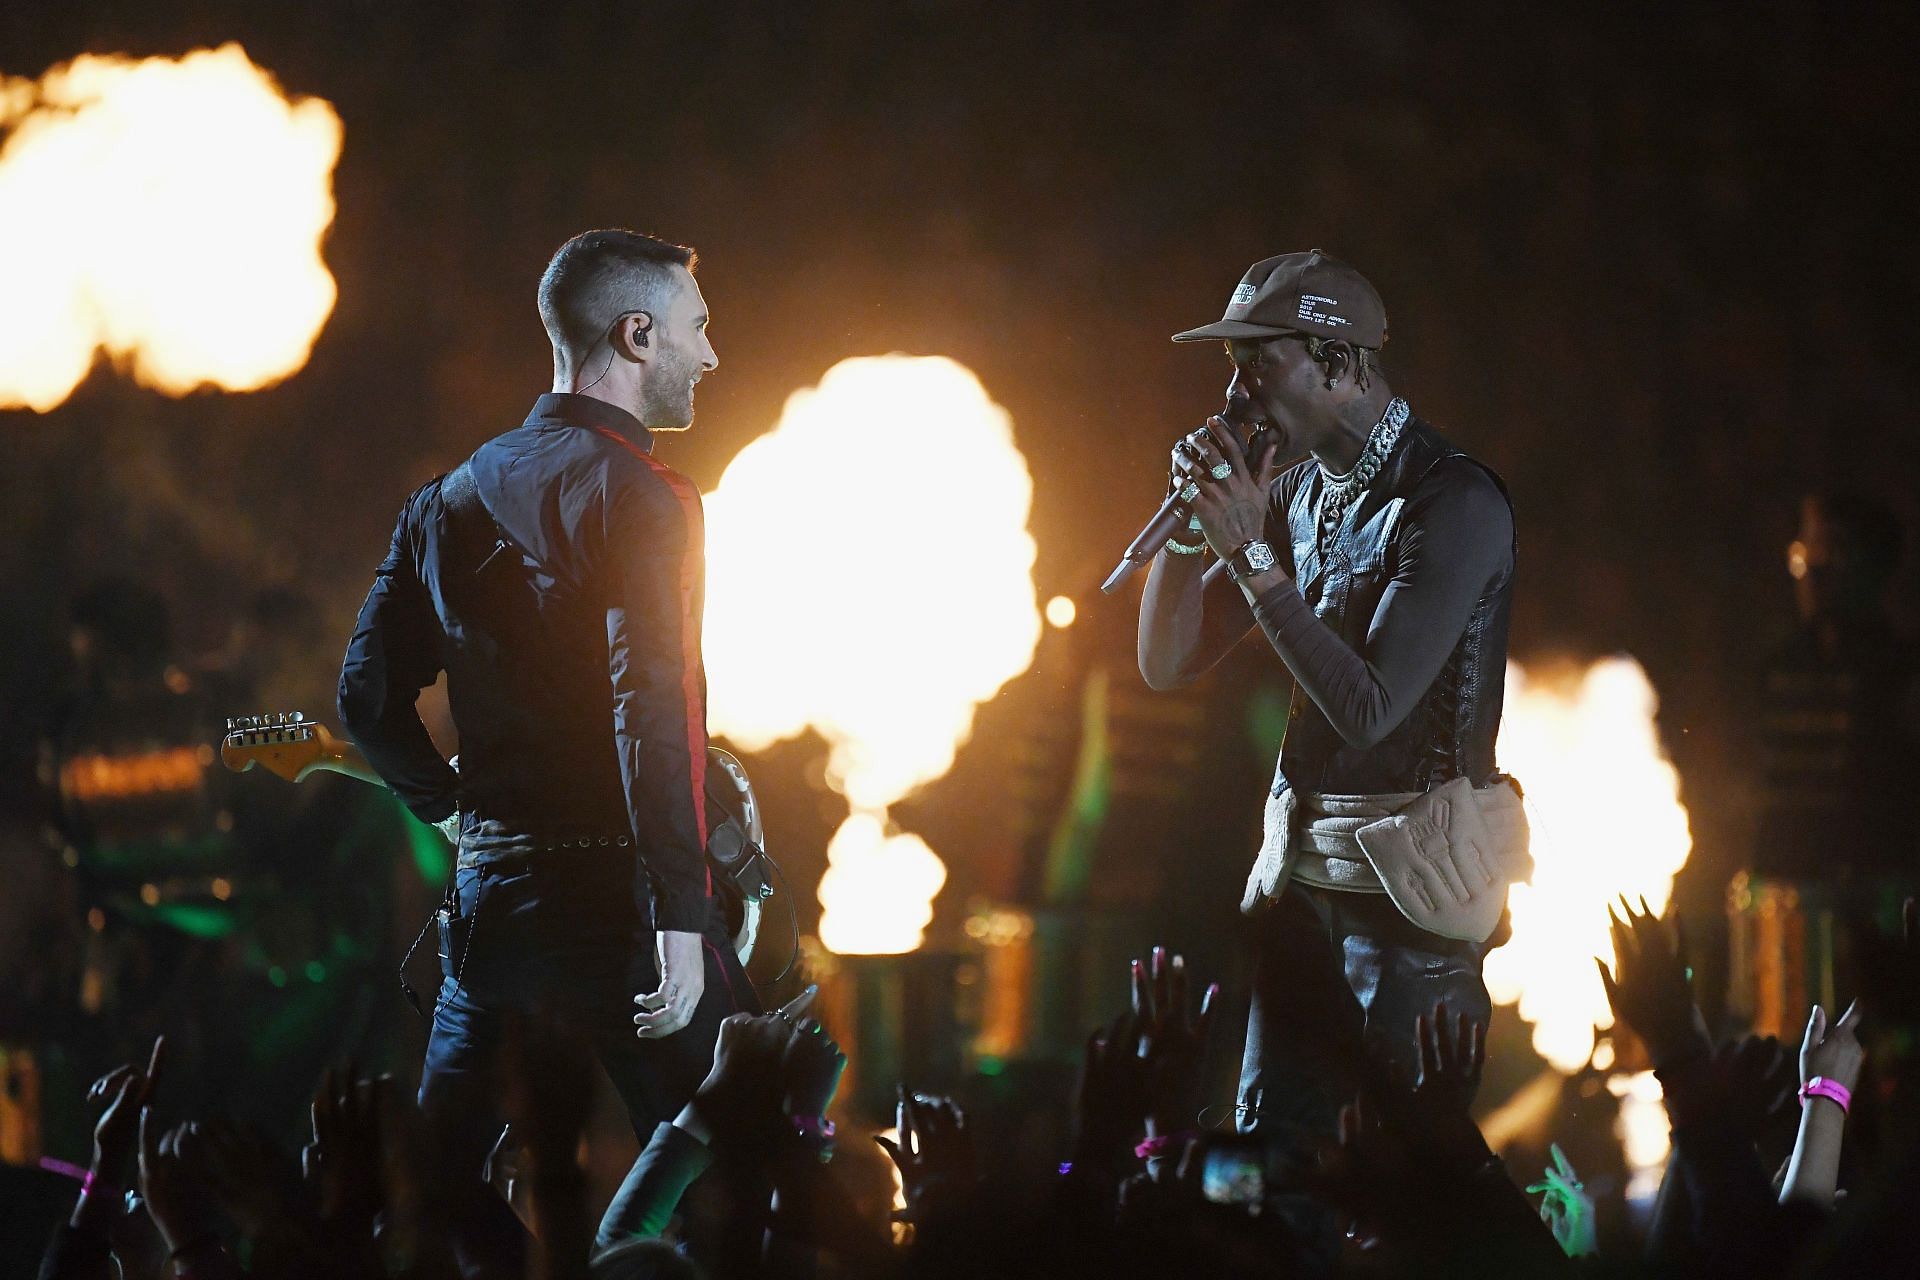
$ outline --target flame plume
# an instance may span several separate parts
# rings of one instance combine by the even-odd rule
[[[1588,1061],[1595,1031],[1613,1022],[1592,958],[1612,956],[1606,907],[1618,895],[1645,899],[1656,912],[1665,909],[1674,877],[1692,849],[1687,813],[1679,800],[1679,777],[1660,745],[1655,723],[1657,697],[1642,667],[1623,655],[1574,671],[1540,672],[1509,664],[1499,761],[1525,787],[1533,832],[1534,875],[1511,890],[1513,940],[1488,955],[1485,968],[1488,987],[1497,1003],[1518,1003],[1520,1015],[1534,1025],[1534,1048],[1560,1071],[1575,1071]]]
[[[789,399],[775,428],[740,451],[707,501],[709,581],[705,644],[712,728],[751,752],[813,727],[828,743],[827,783],[848,799],[851,813],[828,846],[830,867],[820,886],[822,944],[842,954],[889,954],[917,948],[946,871],[921,838],[891,831],[886,807],[947,772],[971,729],[975,708],[1031,663],[1041,624],[1031,575],[1036,546],[1026,527],[1033,485],[1007,415],[970,371],[948,358],[893,356],[847,359]]]
[[[335,213],[330,179],[342,142],[342,124],[330,104],[312,97],[289,101],[237,43],[172,59],[82,56],[34,81],[0,77],[0,377],[0,409],[26,407],[44,413],[67,399],[102,350],[144,384],[177,396],[207,384],[234,391],[257,389],[299,370],[333,307],[337,289],[320,256],[320,242]]]

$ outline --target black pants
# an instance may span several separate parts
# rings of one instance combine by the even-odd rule
[[[1463,1013],[1485,1024],[1492,1006],[1481,975],[1485,944],[1445,939],[1411,925],[1385,894],[1338,892],[1294,885],[1258,923],[1258,955],[1239,1095],[1241,1128],[1289,1143],[1335,1133],[1339,1107],[1352,1100],[1361,1083],[1389,1078],[1411,1082],[1420,1062],[1414,1019],[1444,999],[1451,1014]]]
[[[691,1023],[666,1038],[641,1040],[634,1033],[635,996],[658,987],[653,932],[639,921],[631,896],[629,868],[585,850],[572,854],[557,851],[456,873],[455,888],[465,944],[446,960],[418,1100],[453,1169],[478,1173],[500,1127],[497,1061],[506,1022],[515,1012],[548,1012],[589,1043],[622,1099],[643,1146],[660,1122],[673,1120],[710,1069],[720,1022],[734,1012],[760,1012],[756,995],[715,913],[704,936],[705,988]]]

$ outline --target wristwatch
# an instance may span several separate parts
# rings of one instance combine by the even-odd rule
[[[1233,581],[1238,582],[1272,569],[1277,565],[1277,558],[1271,546],[1263,539],[1255,539],[1245,544],[1227,560],[1228,574]]]

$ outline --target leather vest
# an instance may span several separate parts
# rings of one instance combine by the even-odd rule
[[[1495,744],[1501,715],[1510,617],[1512,561],[1482,592],[1442,670],[1403,721],[1372,747],[1348,746],[1310,698],[1296,685],[1274,785],[1275,796],[1288,784],[1301,791],[1340,795],[1425,792],[1461,776],[1477,787],[1486,785],[1495,770]],[[1402,512],[1422,485],[1445,484],[1451,467],[1434,474],[1438,462],[1460,458],[1486,472],[1505,497],[1508,491],[1498,475],[1449,443],[1424,421],[1413,417],[1369,489],[1349,507],[1322,554],[1317,535],[1319,500],[1324,477],[1311,459],[1286,509],[1296,580],[1307,604],[1354,652],[1363,652],[1374,613],[1397,568]]]

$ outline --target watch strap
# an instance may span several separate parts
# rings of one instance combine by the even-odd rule
[[[1277,558],[1271,546],[1262,537],[1249,541],[1236,551],[1227,561],[1229,575],[1236,583],[1276,567]]]

